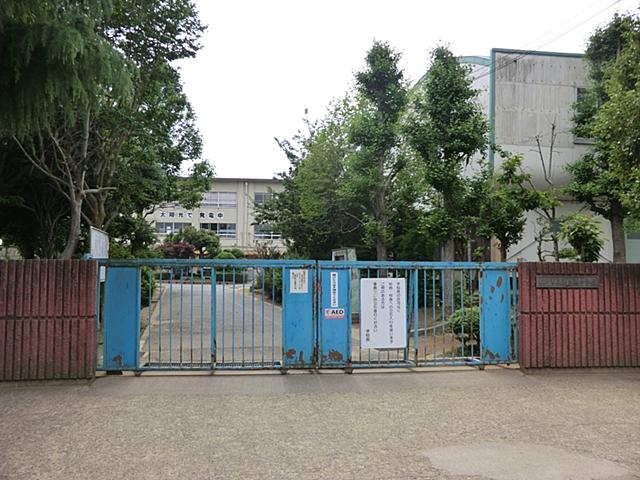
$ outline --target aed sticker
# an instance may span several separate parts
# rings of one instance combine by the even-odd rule
[[[324,313],[325,311],[325,318],[328,319],[344,319],[345,317],[345,309],[343,308],[325,308]]]

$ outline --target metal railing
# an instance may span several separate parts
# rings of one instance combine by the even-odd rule
[[[132,260],[99,260],[99,265],[112,269],[128,269],[139,276],[131,281],[140,283],[138,289],[118,290],[125,287],[107,283],[112,290],[110,302],[117,303],[137,296],[130,307],[115,315],[119,331],[101,321],[102,307],[98,318],[98,369],[118,369],[118,362],[114,363],[113,343],[123,335],[132,337],[132,364],[121,369],[136,370],[285,369],[292,363],[287,337],[314,345],[304,349],[305,362],[295,363],[294,368],[318,366],[318,350],[322,348],[320,335],[322,311],[318,294],[322,286],[317,282],[321,272],[327,270],[349,270],[350,328],[345,329],[345,343],[351,346],[342,366],[358,368],[377,367],[483,364],[494,360],[487,357],[486,339],[495,334],[483,324],[490,290],[488,284],[483,286],[485,272],[499,272],[507,285],[503,319],[509,324],[500,333],[508,343],[508,352],[501,351],[498,362],[517,361],[517,292],[516,263],[428,262],[332,262],[305,260],[200,260],[136,259]],[[390,349],[363,348],[361,341],[360,293],[361,279],[398,278],[406,281],[406,347]],[[307,270],[309,286],[308,301],[300,303],[300,294],[293,300],[286,286],[292,269]]]

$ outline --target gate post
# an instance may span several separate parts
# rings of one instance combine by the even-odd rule
[[[319,300],[319,360],[320,367],[344,367],[351,364],[351,297],[350,293],[351,287],[351,276],[350,269],[320,269],[321,290],[318,296]]]
[[[283,354],[283,368],[302,368],[315,366],[315,328],[313,316],[315,274],[316,270],[311,266],[295,268],[283,267],[283,298],[282,302]]]
[[[480,288],[480,323],[481,355],[483,363],[492,363],[509,362],[511,358],[511,293],[510,274],[509,270],[488,267],[481,271]]]
[[[107,267],[104,300],[104,329],[103,352],[103,368],[108,371],[117,371],[137,369],[138,365],[140,329],[140,300],[141,278],[140,269],[136,267]]]

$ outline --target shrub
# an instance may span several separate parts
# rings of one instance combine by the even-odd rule
[[[470,307],[466,307],[463,309],[457,309],[450,318],[449,323],[452,331],[461,342],[467,343],[474,342],[479,345],[480,341],[480,309],[477,305]]]
[[[569,243],[575,252],[575,256],[582,262],[594,262],[598,260],[600,252],[604,244],[602,233],[599,223],[596,219],[588,215],[577,213],[567,217],[563,223],[561,229],[561,237]]]

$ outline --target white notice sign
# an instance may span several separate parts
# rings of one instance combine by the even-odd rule
[[[406,280],[402,278],[370,278],[361,280],[360,286],[361,300],[360,328],[361,348],[405,348],[407,344],[406,325]]]
[[[308,270],[300,269],[291,269],[290,272],[290,294],[304,294],[308,293]]]
[[[330,277],[330,305],[333,309],[338,307],[338,272],[331,272]]]

